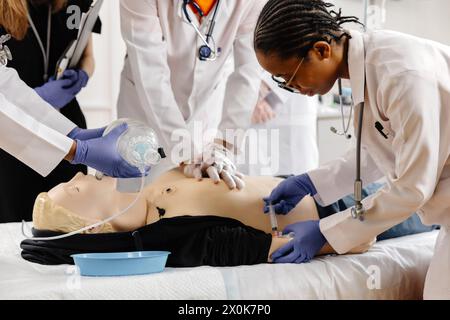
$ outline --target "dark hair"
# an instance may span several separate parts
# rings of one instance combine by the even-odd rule
[[[277,54],[280,58],[286,59],[294,56],[305,57],[314,44],[319,41],[325,41],[331,44],[334,39],[338,43],[344,36],[351,38],[350,34],[341,27],[342,24],[350,22],[361,24],[358,18],[353,16],[341,16],[341,9],[337,12],[328,10],[333,4],[325,2],[321,0],[269,0],[263,9],[260,15],[256,26],[254,40],[254,46],[256,51],[260,51],[265,54],[273,53]]]

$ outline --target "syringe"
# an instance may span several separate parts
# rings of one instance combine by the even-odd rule
[[[269,214],[272,230],[272,232],[276,235],[278,235],[278,225],[275,211],[272,204],[270,204],[269,207]]]

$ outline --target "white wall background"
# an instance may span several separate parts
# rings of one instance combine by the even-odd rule
[[[386,0],[386,7],[387,11],[385,29],[394,30],[434,40],[450,45],[450,0]],[[341,7],[344,15],[354,15],[363,20],[363,0],[328,0],[336,5],[337,8]],[[369,0],[369,2],[379,3],[381,0]]]

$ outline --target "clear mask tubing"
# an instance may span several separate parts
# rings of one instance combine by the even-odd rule
[[[25,232],[26,221],[22,220],[22,233],[27,239],[39,241],[47,241],[63,239],[91,230],[109,222],[123,215],[135,206],[140,199],[143,193],[145,185],[145,172],[147,166],[158,164],[162,158],[165,158],[164,151],[159,147],[158,140],[154,131],[137,121],[128,119],[121,119],[112,123],[105,131],[104,136],[116,127],[125,122],[128,124],[129,128],[119,139],[118,144],[118,151],[121,155],[129,164],[139,168],[141,175],[140,189],[135,199],[125,208],[118,213],[104,220],[69,233],[51,237],[38,237],[28,236]],[[96,176],[99,180],[103,175],[97,172]]]

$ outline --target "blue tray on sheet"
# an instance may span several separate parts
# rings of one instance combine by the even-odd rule
[[[79,267],[82,276],[121,276],[140,275],[154,273],[158,273],[164,271],[168,256],[171,252],[163,251],[139,251],[135,252],[105,253],[74,254],[70,256],[74,259],[75,265]]]

